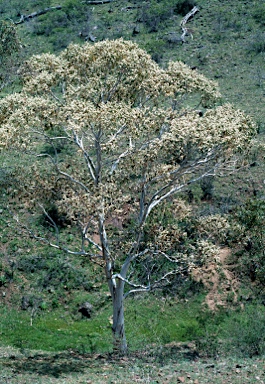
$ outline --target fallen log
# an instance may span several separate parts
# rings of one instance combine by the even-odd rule
[[[194,6],[190,12],[186,14],[184,18],[182,20],[180,24],[181,27],[183,32],[181,36],[181,39],[184,44],[185,40],[185,36],[189,34],[193,39],[192,34],[192,33],[190,29],[186,28],[186,24],[190,18],[194,16],[199,10],[200,9],[196,6]]]
[[[88,4],[92,5],[96,5],[108,3],[115,1],[113,0],[93,0],[91,1],[84,1],[82,2]]]
[[[55,6],[53,7],[49,7],[32,13],[28,15],[24,15],[22,14],[19,21],[18,21],[13,24],[20,24],[33,18],[44,14],[50,11],[54,10],[58,10],[62,9],[62,6]]]
[[[142,7],[140,6],[128,6],[121,8],[121,11],[126,11],[134,9],[138,9]]]

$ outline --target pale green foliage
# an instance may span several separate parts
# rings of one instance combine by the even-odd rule
[[[219,214],[202,217],[198,218],[198,230],[200,235],[208,237],[211,241],[218,242],[221,244],[224,244],[229,241],[236,237],[239,241],[240,235],[243,231],[243,227],[236,222],[231,220],[227,216],[223,216]]]
[[[63,130],[63,136],[70,142],[75,142],[76,136],[82,141],[82,148],[70,158],[60,159],[60,170],[66,172],[72,162],[71,176],[85,185],[79,192],[83,197],[77,197],[69,185],[64,185],[65,191],[60,198],[60,206],[66,204],[68,215],[74,218],[78,211],[85,213],[86,219],[90,208],[97,209],[104,195],[105,207],[109,211],[121,209],[120,205],[129,200],[133,189],[136,194],[140,192],[140,180],[148,182],[147,190],[152,195],[156,189],[168,184],[168,189],[178,185],[185,185],[193,178],[200,167],[205,171],[205,167],[214,167],[214,161],[218,160],[218,167],[225,163],[230,156],[247,145],[254,131],[249,118],[229,105],[208,109],[202,118],[196,111],[183,108],[176,108],[183,93],[193,93],[200,94],[202,100],[212,103],[220,97],[217,85],[180,62],[170,63],[167,69],[161,69],[146,53],[133,43],[121,40],[100,42],[94,45],[86,44],[82,46],[72,45],[58,56],[47,54],[32,57],[25,65],[22,72],[25,80],[23,92],[11,95],[0,101],[1,145],[6,148],[11,146],[32,149],[42,140],[46,142],[54,130]],[[35,163],[34,184],[38,178],[44,179],[44,175],[39,175]],[[132,181],[132,176],[137,178],[137,182]],[[192,164],[191,171],[187,171]]]
[[[220,248],[209,241],[203,240],[199,240],[196,245],[195,252],[195,258],[198,258],[201,262],[201,263],[205,265],[209,262],[213,261],[214,260],[218,262],[219,262],[219,258],[218,256],[220,252]]]
[[[111,211],[130,198],[132,187],[135,193],[139,192],[141,183],[132,182],[132,176],[148,182],[148,190],[152,195],[158,186],[168,185],[169,189],[178,185],[186,185],[201,166],[212,167],[218,158],[218,168],[233,154],[248,144],[254,131],[251,121],[242,112],[234,110],[230,104],[207,110],[203,117],[193,110],[175,107],[183,93],[199,93],[203,102],[213,103],[220,95],[216,84],[182,63],[169,63],[168,69],[162,69],[142,50],[132,42],[119,40],[101,42],[94,45],[86,44],[82,46],[72,45],[58,56],[47,54],[32,57],[25,65],[23,72],[25,83],[21,93],[8,96],[0,102],[1,146],[6,148],[13,146],[30,149],[35,148],[38,142],[47,140],[54,130],[63,130],[63,136],[70,142],[75,142],[76,136],[82,141],[82,148],[70,158],[60,159],[60,170],[66,172],[69,162],[72,163],[71,174],[74,178],[85,184],[87,188],[81,188],[82,199],[71,192],[69,184],[60,200],[61,205],[68,204],[67,212],[73,219],[77,209],[83,212],[84,201],[86,212],[103,200],[97,196],[104,196],[106,207]],[[186,171],[192,164],[192,171]],[[119,193],[122,184],[123,193]]]

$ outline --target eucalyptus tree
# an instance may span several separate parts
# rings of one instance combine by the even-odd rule
[[[131,293],[149,291],[162,284],[181,269],[181,255],[167,252],[161,245],[144,241],[143,235],[151,214],[156,208],[192,184],[209,176],[235,169],[245,150],[249,147],[255,128],[248,117],[228,104],[220,105],[220,96],[217,84],[180,62],[171,62],[162,70],[147,53],[132,42],[120,39],[93,44],[71,45],[57,56],[49,53],[34,56],[26,62],[23,70],[24,84],[22,91],[8,96],[0,101],[0,144],[6,150],[22,150],[29,159],[31,167],[17,174],[20,184],[19,199],[24,202],[22,214],[28,209],[25,220],[38,209],[42,210],[53,229],[46,235],[33,231],[28,223],[16,217],[22,228],[26,229],[33,237],[69,254],[86,256],[90,260],[99,264],[107,281],[113,304],[113,329],[114,344],[122,353],[127,351],[124,323],[124,298]],[[70,245],[61,234],[58,224],[47,208],[48,201],[53,201],[59,213],[66,215],[72,228],[77,227],[80,232],[74,232],[76,241]],[[154,264],[163,257],[171,267],[167,270],[161,268],[161,275],[148,273],[146,282],[137,280],[135,265],[143,263],[147,256]]]

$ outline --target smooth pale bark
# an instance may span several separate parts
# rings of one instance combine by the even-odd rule
[[[124,282],[118,279],[116,287],[113,288],[112,302],[113,306],[113,323],[112,328],[113,336],[114,350],[124,355],[127,351],[127,344],[125,332],[124,319]]]
[[[113,323],[112,327],[113,339],[113,347],[114,351],[123,354],[127,353],[127,345],[125,333],[124,320],[124,287],[125,283],[123,280],[113,277],[113,261],[110,254],[105,226],[105,219],[103,211],[99,216],[99,230],[102,249],[102,253],[105,264],[105,273],[112,299],[113,311]]]

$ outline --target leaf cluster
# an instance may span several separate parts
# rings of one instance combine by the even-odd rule
[[[7,149],[17,147],[33,160],[30,172],[20,174],[22,190],[19,195],[25,200],[27,207],[40,205],[44,210],[48,201],[54,201],[57,209],[82,228],[87,228],[87,233],[93,239],[97,224],[97,216],[103,209],[107,227],[112,233],[110,240],[115,254],[126,254],[131,245],[129,241],[120,246],[119,236],[121,232],[127,231],[129,219],[137,227],[143,228],[152,209],[170,196],[196,181],[230,167],[250,144],[255,128],[248,116],[229,105],[215,106],[221,100],[217,84],[181,62],[171,62],[166,69],[160,68],[147,53],[131,42],[121,40],[105,41],[94,44],[71,45],[59,55],[45,54],[34,56],[26,62],[22,72],[24,83],[22,92],[8,96],[0,101],[0,147]],[[197,107],[204,108],[205,114],[198,113],[196,108],[189,107],[182,102],[184,95],[196,95]],[[66,153],[59,150],[62,142],[68,147]]]

